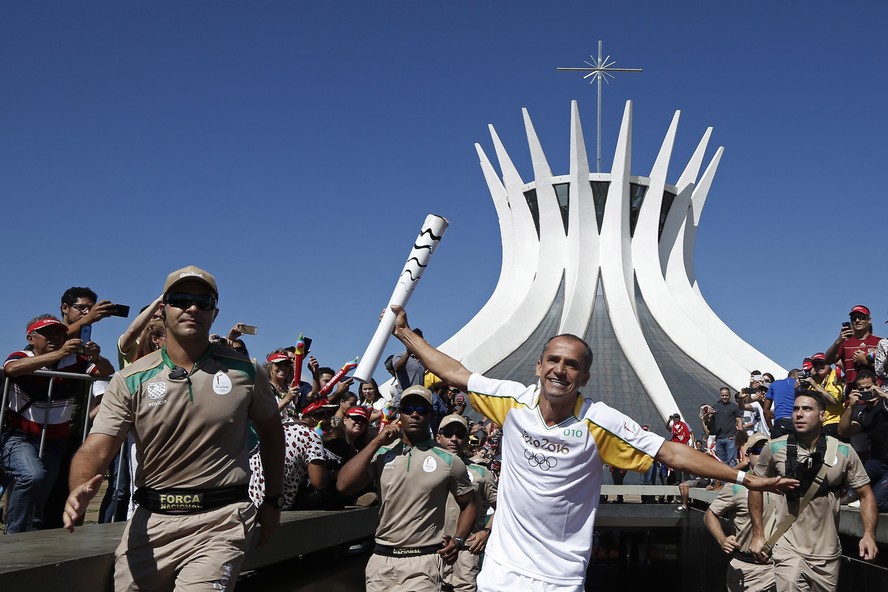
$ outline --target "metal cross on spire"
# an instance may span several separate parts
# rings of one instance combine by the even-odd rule
[[[602,81],[608,82],[608,78],[614,79],[613,72],[642,72],[641,68],[615,68],[611,67],[616,63],[609,55],[602,59],[602,41],[598,40],[598,57],[590,56],[593,62],[585,61],[588,67],[558,67],[557,71],[575,71],[588,72],[583,78],[591,78],[590,84],[597,81],[597,147],[596,172],[601,172],[601,121],[602,99]]]

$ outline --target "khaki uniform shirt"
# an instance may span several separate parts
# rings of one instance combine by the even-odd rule
[[[187,379],[169,379],[173,365],[163,348],[144,357],[114,375],[104,395],[92,432],[124,439],[131,430],[136,443],[137,468],[135,486],[155,489],[207,489],[229,487],[248,483],[250,479],[247,420],[263,421],[277,414],[277,405],[266,372],[243,355],[211,344],[206,356],[197,362]]]
[[[869,479],[855,451],[847,444],[839,442],[835,459],[825,459],[827,463],[832,465],[826,473],[826,480],[831,490],[824,496],[813,498],[799,516],[798,511],[799,502],[787,500],[779,508],[775,519],[779,525],[788,514],[798,515],[791,527],[776,545],[788,545],[794,553],[810,559],[836,559],[841,553],[838,531],[840,500],[838,488],[844,486],[856,489],[868,484]],[[787,435],[769,442],[763,449],[758,461],[753,470],[755,474],[767,477],[786,475],[786,463]],[[798,448],[798,462],[803,464],[811,455],[800,442]],[[804,497],[805,491],[799,490],[799,496]]]
[[[472,487],[464,462],[459,458],[428,440],[412,448],[399,441],[395,442],[392,447],[381,447],[371,463],[379,486],[381,503],[376,538],[376,543],[397,547],[416,547],[442,544],[444,531],[446,500],[451,495],[460,496],[472,492]]]
[[[470,463],[467,467],[469,477],[474,491],[479,494],[481,502],[473,532],[483,529],[486,524],[488,509],[496,506],[497,490],[497,481],[495,476],[488,468]],[[451,535],[455,532],[460,511],[455,499],[450,495],[447,499],[447,506],[446,510],[447,518],[444,532]]]
[[[748,494],[748,488],[738,484],[726,484],[709,507],[717,517],[731,519],[734,529],[734,534],[741,552],[748,553],[752,537],[752,529],[747,500]],[[766,541],[774,529],[774,518],[778,508],[783,502],[783,496],[767,492],[763,494],[763,522]]]

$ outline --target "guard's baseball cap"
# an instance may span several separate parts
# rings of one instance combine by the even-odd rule
[[[420,385],[413,385],[403,391],[401,397],[401,402],[410,397],[420,397],[426,401],[431,406],[433,401],[431,391],[425,387]]]
[[[446,427],[452,424],[458,424],[468,431],[468,426],[466,418],[461,415],[457,414],[451,414],[444,417],[439,425],[438,430],[439,433]]]
[[[164,295],[170,292],[175,285],[186,280],[195,280],[206,284],[212,291],[214,296],[218,299],[218,289],[214,276],[208,272],[193,265],[190,265],[173,272],[169,274],[164,285],[163,291]]]

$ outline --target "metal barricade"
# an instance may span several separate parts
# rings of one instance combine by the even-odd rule
[[[53,401],[53,388],[55,381],[51,378],[63,378],[68,380],[83,381],[89,384],[82,402],[75,399],[74,404],[81,403],[82,421],[81,445],[86,438],[91,424],[90,418],[93,396],[92,388],[95,382],[102,381],[108,381],[112,378],[108,376],[95,376],[86,374],[45,370],[35,370],[30,375],[50,378],[47,389],[46,398],[46,409],[42,425],[38,455],[42,461],[45,450],[49,416]],[[2,397],[0,404],[0,434],[3,433],[8,412],[12,411],[9,407],[9,397],[12,378],[6,376],[4,382]],[[119,490],[123,471],[118,470],[116,483],[114,484],[115,492],[114,506],[118,501],[115,493]],[[125,441],[121,448],[120,455],[127,454]],[[111,513],[116,514],[116,506]]]

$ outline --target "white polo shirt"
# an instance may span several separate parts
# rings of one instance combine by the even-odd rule
[[[503,427],[502,460],[497,510],[486,553],[498,563],[521,575],[555,584],[572,585],[583,584],[591,552],[595,514],[598,505],[604,464],[642,472],[648,468],[665,440],[652,432],[642,430],[635,421],[605,405],[578,396],[574,414],[555,426],[547,426],[538,408],[539,387],[491,379],[474,373],[467,382],[472,405],[475,409]]]

